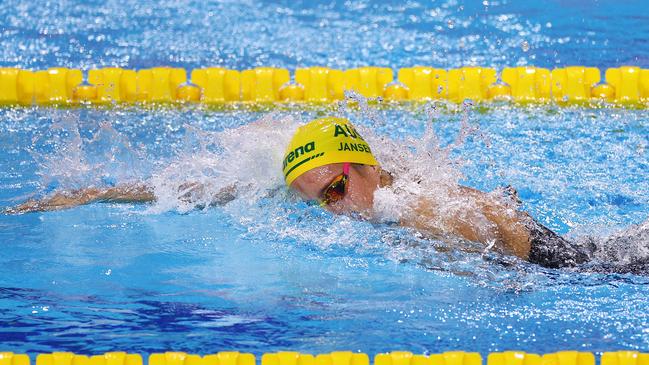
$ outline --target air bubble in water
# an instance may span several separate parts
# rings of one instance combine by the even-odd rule
[[[530,47],[529,43],[525,40],[521,43],[521,50],[522,48],[523,52],[528,52],[530,48]]]

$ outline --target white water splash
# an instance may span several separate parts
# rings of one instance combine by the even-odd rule
[[[38,164],[38,174],[42,177],[41,186],[46,189],[57,188],[61,190],[69,190],[118,184],[127,184],[137,181],[146,173],[148,162],[144,151],[136,149],[127,138],[114,129],[110,122],[105,121],[99,123],[99,127],[89,139],[81,137],[74,114],[63,114],[45,135],[39,135],[32,140],[32,146],[39,148],[38,152],[33,147],[29,151]],[[43,149],[50,153],[42,153]]]
[[[600,238],[596,239],[597,249],[595,256],[598,260],[605,263],[610,262],[620,265],[632,265],[642,263],[646,266],[649,261],[649,219],[643,223],[637,225],[633,225],[604,239]]]
[[[453,152],[463,146],[468,136],[479,135],[479,128],[469,122],[468,104],[462,115],[460,129],[454,141],[444,147],[431,126],[437,114],[435,107],[428,107],[427,113],[432,119],[426,122],[426,129],[421,137],[409,137],[402,141],[395,141],[388,138],[380,138],[367,130],[368,139],[384,169],[391,172],[394,179],[392,184],[376,191],[374,205],[376,217],[382,221],[393,222],[416,221],[420,213],[418,208],[424,200],[431,201],[438,207],[435,215],[428,218],[427,224],[432,230],[442,232],[451,232],[454,222],[445,217],[454,217],[471,223],[483,238],[492,236],[495,228],[490,219],[477,209],[476,198],[462,192],[460,181],[464,179],[463,168],[468,162],[459,157],[454,157]],[[489,194],[494,201],[501,202],[504,207],[510,207],[507,211],[513,216],[516,212],[509,199],[505,198],[502,189]]]
[[[177,154],[170,159],[148,157],[143,149],[134,148],[125,136],[119,133],[107,122],[103,122],[91,138],[82,138],[73,120],[66,118],[55,124],[51,131],[51,148],[49,152],[34,154],[46,187],[53,180],[60,189],[68,189],[126,183],[138,181],[154,188],[157,201],[147,209],[148,213],[175,211],[184,213],[194,209],[209,207],[215,195],[234,187],[236,197],[220,208],[254,237],[267,237],[269,241],[292,241],[309,243],[324,249],[334,246],[342,246],[371,251],[378,250],[391,259],[399,261],[415,260],[428,269],[446,269],[456,271],[464,265],[476,268],[486,264],[484,272],[489,273],[494,267],[481,259],[490,254],[483,246],[471,249],[470,244],[463,247],[479,254],[466,255],[413,230],[398,228],[388,224],[410,218],[417,213],[412,209],[422,196],[432,196],[443,206],[438,221],[430,223],[443,231],[445,227],[444,215],[464,216],[483,225],[489,231],[489,220],[475,212],[472,198],[458,196],[457,191],[464,176],[462,171],[468,162],[452,153],[463,145],[468,136],[480,136],[480,131],[470,123],[468,109],[464,109],[458,134],[452,143],[443,146],[432,127],[433,120],[425,120],[426,128],[421,136],[396,140],[376,133],[368,127],[356,125],[371,146],[382,167],[394,175],[394,184],[376,191],[374,208],[379,225],[355,220],[346,216],[333,216],[322,210],[299,203],[299,199],[285,188],[281,167],[284,151],[294,131],[306,121],[291,114],[272,113],[253,123],[219,132],[211,132],[187,125],[183,127],[184,139]],[[626,233],[631,238],[626,246],[616,245],[607,247],[607,240],[598,240],[600,261],[615,260],[621,263],[631,262],[638,257],[649,257],[646,228]],[[427,115],[434,119],[438,111],[429,107]],[[373,123],[380,125],[384,122],[374,113]],[[502,198],[502,191],[498,190],[491,193],[494,198]],[[186,184],[195,184],[203,188],[194,191]],[[185,198],[189,192],[192,196],[191,202]]]
[[[159,171],[155,172],[149,182],[154,189],[158,202],[152,207],[151,212],[159,212],[173,210],[184,212],[191,210],[196,206],[208,207],[215,196],[226,190],[236,192],[237,200],[255,201],[270,191],[283,186],[283,176],[280,169],[285,149],[299,121],[289,115],[270,114],[253,123],[234,129],[210,133],[185,125],[186,132],[185,143],[188,148],[170,161],[168,165]],[[199,185],[203,188],[192,197],[191,203],[181,198],[188,190],[182,187],[188,184]]]

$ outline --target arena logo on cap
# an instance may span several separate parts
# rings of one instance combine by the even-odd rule
[[[312,141],[307,143],[303,146],[299,146],[289,153],[287,155],[284,160],[283,165],[283,169],[285,169],[289,162],[290,163],[291,163],[300,156],[313,151],[315,150],[315,141]]]

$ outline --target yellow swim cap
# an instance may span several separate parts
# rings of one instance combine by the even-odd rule
[[[343,118],[327,117],[314,120],[299,128],[294,135],[287,149],[283,163],[283,171],[287,185],[291,184],[297,177],[310,170],[327,164],[347,162],[369,165],[379,165],[372,154],[369,146],[355,129],[349,120]]]

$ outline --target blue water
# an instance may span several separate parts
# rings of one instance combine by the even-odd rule
[[[415,233],[398,227],[334,216],[289,197],[279,184],[275,193],[240,198],[222,207],[187,212],[172,204],[157,210],[145,205],[95,204],[64,211],[0,217],[0,350],[29,353],[62,350],[87,353],[121,350],[141,353],[174,350],[202,353],[236,350],[260,353],[287,349],[315,353],[346,349],[371,353],[400,349],[428,353],[457,349],[486,352],[513,349],[529,351],[643,349],[649,347],[649,278],[628,274],[598,274],[544,269],[521,262],[511,269],[471,254],[438,252]],[[157,5],[105,3],[0,3],[2,65],[35,68],[59,65],[88,68],[107,64],[139,68],[157,65],[197,66],[220,65],[241,69],[255,65],[348,67],[368,64],[398,67],[424,63],[438,66],[534,64],[540,66],[587,64],[604,68],[626,64],[649,66],[647,6],[644,2],[494,2],[466,4],[450,1],[435,3],[288,3],[224,2],[208,4],[167,2]],[[601,239],[630,225],[644,222],[649,214],[649,116],[645,110],[609,110],[500,107],[469,111],[469,122],[481,129],[452,153],[460,161],[464,184],[488,191],[509,184],[517,187],[525,210],[551,228],[570,237],[592,236]],[[15,205],[34,193],[149,178],[175,163],[193,161],[219,150],[196,148],[194,135],[227,130],[253,122],[266,113],[207,111],[192,107],[143,110],[136,107],[112,110],[27,108],[0,109],[0,206]],[[380,123],[350,112],[353,121],[393,140],[421,136],[428,117],[420,110],[377,111]],[[441,113],[432,125],[443,146],[453,142],[460,128],[461,113]],[[649,243],[640,241],[633,249],[646,258]],[[265,179],[263,162],[247,166]],[[307,120],[316,113],[295,111],[292,116]]]
[[[529,65],[544,67],[579,65],[610,67],[629,64],[647,68],[649,64],[649,6],[645,0],[616,1],[612,0],[484,1],[220,1],[166,1],[152,2],[130,1],[9,1],[0,2],[0,66],[16,66],[30,68],[61,66],[87,68],[107,65],[138,68],[166,65],[190,68],[215,65],[239,69],[257,66],[275,66],[291,68],[316,65],[343,68],[372,65],[400,68],[419,64],[443,67],[470,65],[494,66]],[[530,46],[526,52],[523,41]]]

